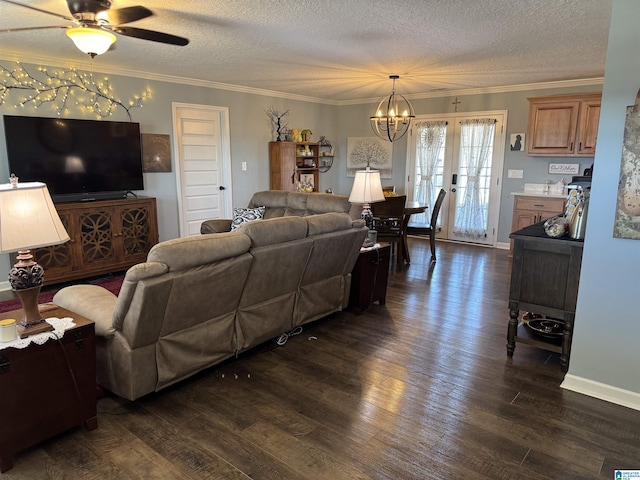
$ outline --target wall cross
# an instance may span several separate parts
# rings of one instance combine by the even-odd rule
[[[458,105],[462,102],[458,100],[458,97],[456,97],[454,102],[451,103],[455,106],[454,112],[457,112],[458,108]]]

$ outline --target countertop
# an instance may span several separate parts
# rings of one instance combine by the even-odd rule
[[[511,195],[518,196],[541,197],[564,199],[568,198],[567,197],[567,194],[559,194],[551,193],[547,194],[538,192],[522,191],[519,192],[511,192]]]

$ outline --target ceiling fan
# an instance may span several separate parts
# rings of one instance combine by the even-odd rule
[[[71,23],[70,25],[56,25],[36,27],[13,28],[0,30],[0,33],[4,33],[20,31],[59,28],[65,29],[67,34],[79,49],[93,57],[106,52],[116,40],[114,33],[121,35],[172,45],[183,46],[188,45],[189,39],[161,32],[125,26],[122,25],[143,19],[153,15],[152,11],[142,6],[135,6],[111,9],[111,0],[66,0],[67,5],[71,16],[66,16],[12,0],[0,0],[2,2],[8,3],[57,17]]]

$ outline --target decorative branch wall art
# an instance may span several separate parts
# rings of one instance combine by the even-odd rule
[[[45,105],[50,105],[55,113],[60,116],[69,114],[74,107],[82,111],[94,114],[99,118],[104,118],[113,114],[119,108],[123,109],[131,121],[131,109],[142,107],[143,102],[151,98],[151,90],[147,89],[126,102],[119,99],[116,95],[107,77],[96,80],[93,73],[80,72],[75,69],[56,68],[49,70],[43,67],[38,67],[38,74],[32,74],[20,63],[16,61],[16,67],[9,69],[0,64],[0,106],[8,101],[8,97],[11,92],[20,92],[24,94],[15,105],[15,108],[31,106],[36,109]]]
[[[289,109],[283,112],[276,110],[274,106],[271,106],[265,110],[265,111],[271,121],[272,136],[274,139],[274,141],[286,141],[287,126],[287,122],[285,118],[289,113]]]

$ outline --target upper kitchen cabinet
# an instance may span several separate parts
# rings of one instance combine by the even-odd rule
[[[569,95],[547,97],[529,98],[530,106],[529,110],[528,131],[526,140],[527,148],[527,154],[533,156],[571,157],[591,157],[595,155],[596,142],[601,101],[601,93]]]

